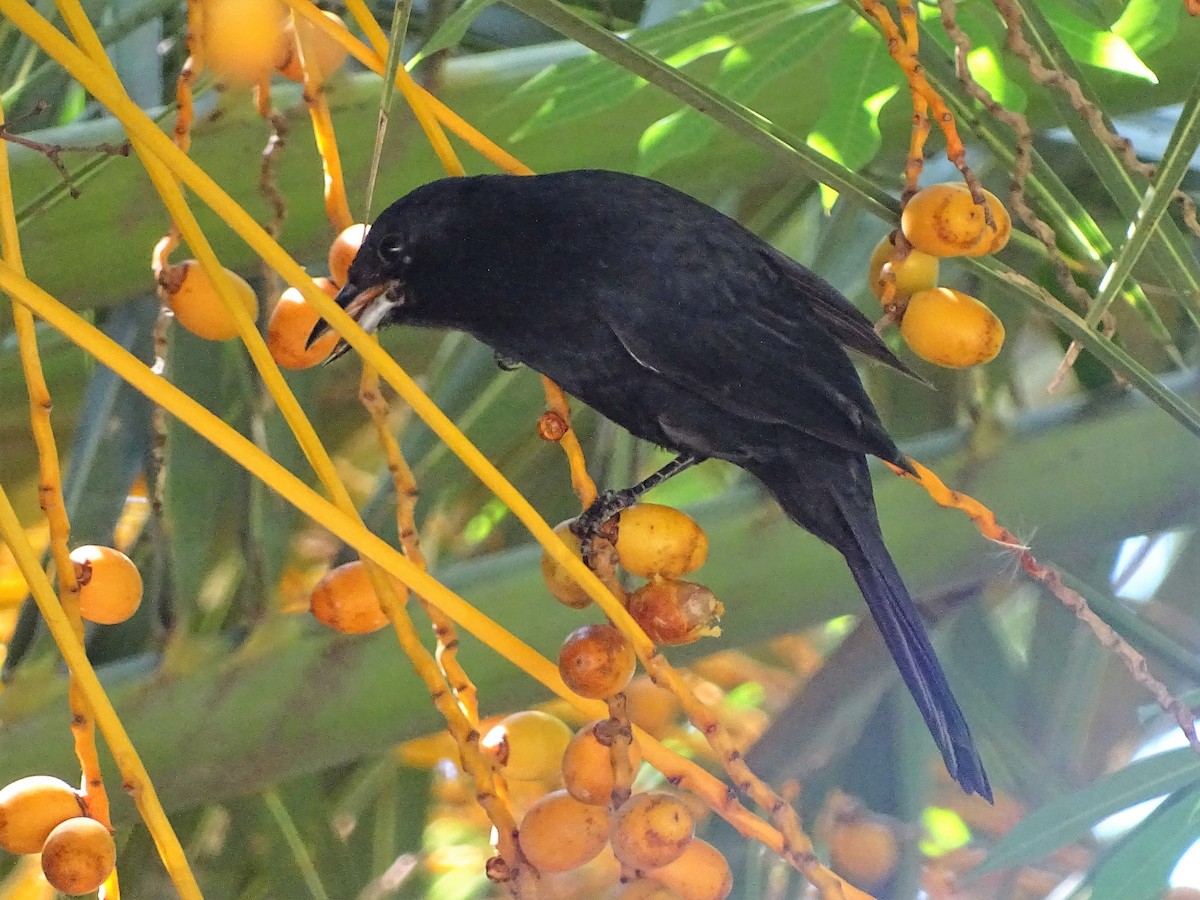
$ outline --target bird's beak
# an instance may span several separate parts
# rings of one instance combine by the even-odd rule
[[[335,298],[335,302],[368,333],[376,331],[388,313],[404,303],[403,286],[399,280],[389,280],[382,283],[362,288],[350,282],[343,286]],[[306,342],[306,347],[310,347],[324,334],[330,330],[330,325],[322,318],[315,325]],[[350,349],[350,345],[342,338],[324,363],[328,364],[343,355]]]

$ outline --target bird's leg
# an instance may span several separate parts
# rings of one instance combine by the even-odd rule
[[[571,531],[579,538],[584,549],[586,559],[593,539],[599,535],[607,522],[614,516],[635,504],[643,494],[681,472],[701,461],[701,457],[688,453],[682,453],[673,460],[634,486],[625,489],[603,491],[596,499],[570,526]]]

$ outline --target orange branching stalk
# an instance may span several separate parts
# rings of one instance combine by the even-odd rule
[[[64,502],[57,446],[51,423],[52,400],[40,360],[33,316],[24,306],[13,303],[13,313],[20,359],[28,393],[31,424],[39,461],[39,502],[49,526],[49,543],[57,574],[59,601],[78,639],[82,641],[83,627],[79,605],[79,585],[69,549],[70,523]],[[111,830],[109,803],[97,754],[94,715],[91,705],[81,690],[72,670],[68,691],[73,741],[81,772],[81,789],[85,806],[91,816]],[[10,182],[6,147],[0,141],[0,241],[4,261],[22,274],[23,268]],[[0,105],[0,126],[4,121],[4,111]]]
[[[563,391],[551,380],[543,376],[542,382],[547,402],[547,413],[539,424],[538,430],[543,439],[559,443],[566,455],[570,469],[572,486],[585,509],[595,501],[597,494],[596,486],[587,471],[586,464],[579,441],[570,423],[569,403]]]
[[[397,528],[400,544],[406,556],[422,569],[426,568],[426,561],[420,546],[414,513],[419,491],[413,474],[390,427],[388,403],[382,393],[377,372],[365,365],[360,383],[359,398],[370,414],[385,455],[387,467],[392,476],[397,502]],[[459,662],[457,655],[459,639],[453,622],[434,606],[419,597],[422,606],[432,622],[437,642],[435,658],[470,726],[477,729],[479,722],[477,689]]]
[[[1137,683],[1145,687],[1163,710],[1173,717],[1193,748],[1200,754],[1200,740],[1197,736],[1192,710],[1170,693],[1166,686],[1150,674],[1146,660],[1092,610],[1084,597],[1065,583],[1059,571],[1038,561],[1028,546],[998,522],[994,512],[974,498],[948,487],[932,470],[909,458],[915,474],[889,465],[900,476],[918,483],[939,506],[956,509],[968,516],[982,535],[1012,553],[1018,564],[1029,576],[1045,585],[1077,618],[1090,628],[1104,647],[1114,653]]]

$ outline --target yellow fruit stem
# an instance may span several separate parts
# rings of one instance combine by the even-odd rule
[[[13,313],[20,358],[28,393],[31,425],[38,455],[39,475],[39,500],[49,528],[49,542],[57,573],[59,603],[78,640],[83,639],[83,625],[80,613],[79,587],[69,549],[70,524],[64,502],[58,451],[51,424],[52,400],[41,364],[33,318],[27,309],[14,302]],[[74,748],[81,769],[81,786],[89,812],[106,827],[111,827],[109,802],[97,753],[93,710],[86,696],[80,691],[75,672],[71,669],[68,694]],[[5,262],[20,273],[24,272],[12,193],[6,142],[0,142],[0,244]],[[4,109],[0,103],[0,125],[4,124]]]
[[[307,29],[295,27],[293,14],[293,26],[303,77],[304,99],[310,115],[317,150],[322,162],[324,177],[324,191],[326,215],[336,232],[340,233],[353,224],[344,181],[344,176],[327,98],[323,87],[324,75],[317,66],[311,66],[306,62],[312,55],[311,38],[306,37]]]
[[[585,510],[597,499],[597,489],[586,468],[586,464],[580,443],[572,426],[568,401],[562,389],[550,379],[542,376],[541,380],[546,397],[548,411],[559,417],[567,429],[558,442],[568,459],[572,486]]]
[[[149,776],[87,657],[82,643],[56,597],[51,583],[41,568],[38,557],[27,538],[5,489],[0,484],[0,535],[11,550],[45,622],[76,681],[80,692],[90,704],[100,729],[137,807],[150,832],[169,875],[183,900],[200,900],[201,893],[178,840],[158,799]],[[6,276],[14,271],[6,265],[1,266]]]
[[[398,65],[395,85],[405,99],[447,173],[452,176],[465,175],[465,170],[449,142],[431,106],[428,93],[418,86],[403,65]],[[384,73],[389,48],[388,39],[363,0],[347,0],[347,8],[368,38],[380,65],[375,71],[380,74]],[[287,0],[294,10],[306,5],[316,12],[316,7],[307,0]],[[326,18],[329,35],[337,27]]]
[[[471,147],[502,170],[515,174],[533,174],[532,170],[501,148],[455,113],[441,101],[415,82],[402,66],[398,71],[396,85],[411,105],[410,95],[431,112],[434,118],[448,128]],[[369,13],[365,13],[367,25],[360,21],[352,3],[347,4],[366,33],[371,34],[370,25],[374,26],[376,50],[366,46],[347,30],[339,27],[327,18],[308,0],[284,0],[293,11],[301,15],[328,37],[342,46],[362,64],[380,76],[385,73],[387,38]]]

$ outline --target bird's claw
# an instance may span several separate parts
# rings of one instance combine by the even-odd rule
[[[617,521],[613,518],[636,501],[636,494],[630,489],[623,490],[607,490],[598,495],[591,505],[578,516],[570,525],[571,532],[580,540],[585,562],[589,561],[594,552],[594,542],[596,538],[603,538],[611,543],[615,543]]]

